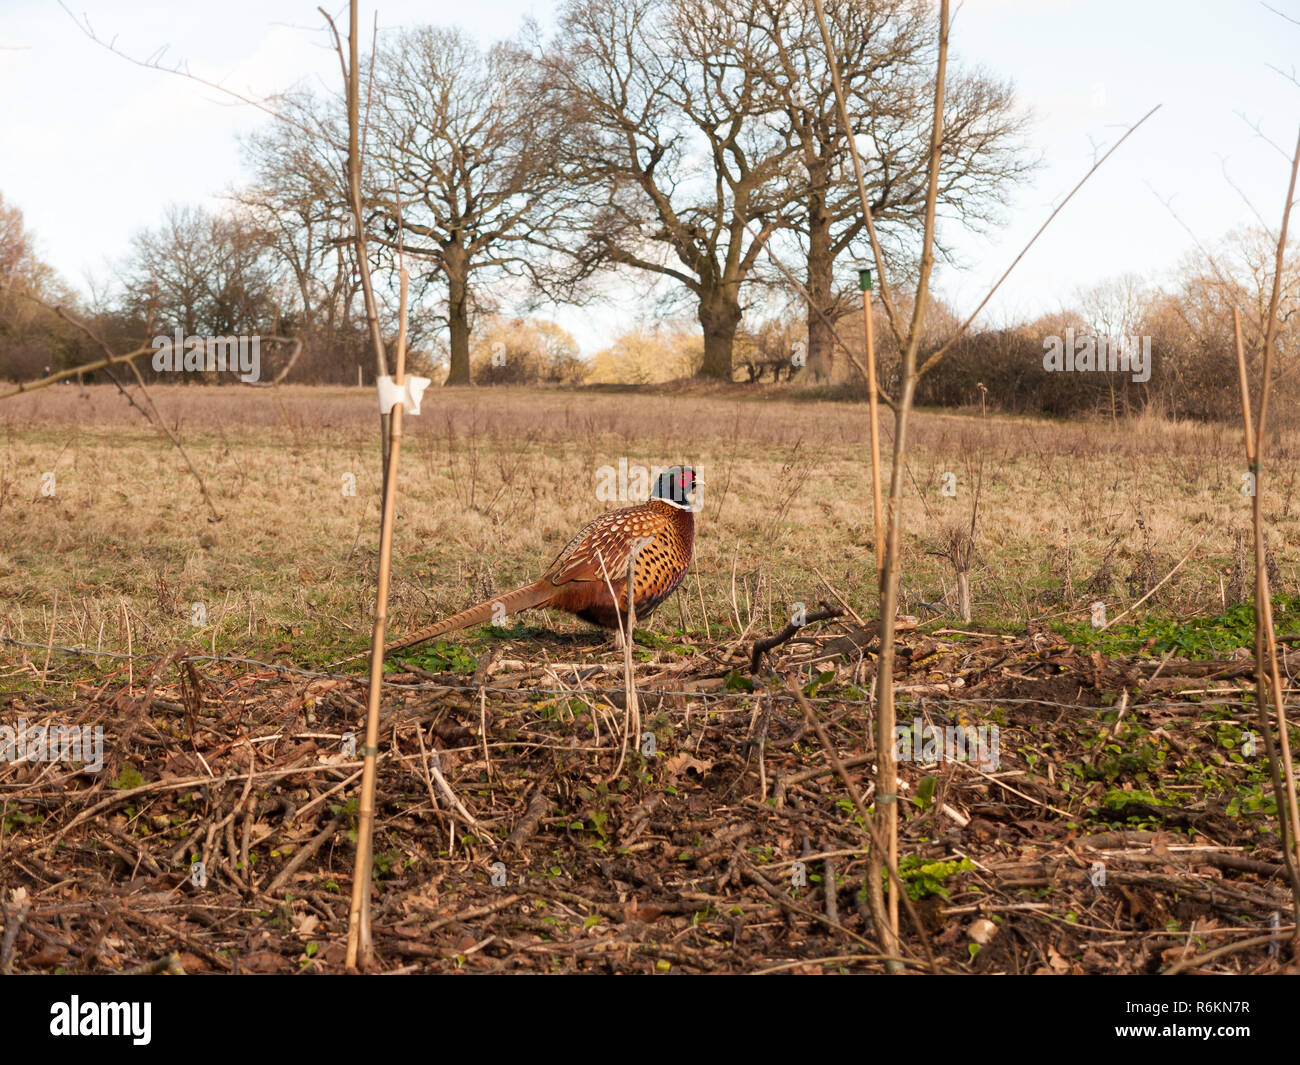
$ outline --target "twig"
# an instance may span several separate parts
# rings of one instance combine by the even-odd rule
[[[923,964],[919,960],[892,955],[873,953],[849,954],[816,957],[782,962],[778,964],[754,971],[753,975],[769,975],[800,967],[812,965],[835,965],[854,962],[891,962],[906,966],[919,967]]]
[[[1180,960],[1161,972],[1162,975],[1172,976],[1204,964],[1216,958],[1287,938],[1290,933],[1281,931],[1225,945],[1207,952]]]
[[[862,163],[857,149],[854,130],[850,120],[833,43],[826,21],[822,0],[814,0],[814,7],[828,61],[842,129],[852,162],[863,215],[881,286],[881,298],[891,330],[900,350],[906,346],[899,322],[899,317],[892,298],[884,265],[884,254],[878,239],[866,187]],[[947,29],[946,6],[941,16],[944,24],[942,30],[945,42]],[[942,93],[942,67],[941,63],[939,83]]]
[[[753,240],[760,244],[770,260],[787,279],[806,302],[808,307],[816,313],[826,326],[833,338],[845,352],[853,365],[871,387],[871,379],[868,368],[861,363],[853,350],[841,336],[832,321],[821,308],[817,306],[811,295],[799,280],[784,264],[771,249],[766,238],[754,232],[747,221],[743,224]],[[892,399],[884,394],[886,404],[892,406]]]
[[[128,362],[143,355],[152,354],[155,349],[151,346],[139,348],[121,355],[113,355],[97,361],[79,365],[71,369],[59,371],[30,382],[21,382],[7,390],[0,393],[1,400],[49,386],[72,377]]]
[[[864,826],[870,834],[874,853],[882,856],[882,863],[891,878],[894,897],[901,896],[904,906],[919,935],[930,968],[935,974],[939,971],[926,931],[898,874],[896,865],[884,852],[884,843],[857,789],[840,760],[829,737],[800,688],[785,677],[784,684],[802,708],[807,723],[815,732],[828,760],[844,784]],[[875,900],[873,907],[873,919],[879,924],[884,915],[879,890],[872,892],[869,882],[868,897]]]
[[[291,876],[309,860],[336,834],[344,822],[341,815],[334,818],[311,840],[296,851],[285,866],[277,875],[266,890],[267,894],[274,895],[281,889]]]
[[[956,342],[964,335],[976,316],[980,313],[1003,283],[1058,214],[1092,176],[1129,137],[1160,109],[1161,105],[1156,105],[1126,131],[1105,154],[1099,158],[1061,202],[1057,205],[976,307],[948,341],[926,359],[917,372],[917,378],[923,376],[937,364]]]
[[[844,597],[840,595],[821,572],[814,566],[812,570],[822,582],[828,591],[861,628],[866,628],[866,624]]]
[[[48,643],[53,644],[53,638],[58,612],[58,599],[59,591],[56,586],[54,593],[51,618],[47,638]],[[48,675],[51,651],[47,649],[42,669],[40,686],[44,688]]]
[[[480,736],[485,764],[485,770],[488,781],[492,779],[493,769],[487,741],[486,712],[486,686],[480,686],[479,691],[480,713]]]
[[[1035,805],[1051,811],[1068,819],[1072,819],[1076,816],[1067,811],[1040,801],[1012,787],[993,775],[980,770],[969,762],[961,763],[968,771],[975,773],[996,784],[1005,790]]]
[[[160,60],[165,48],[161,48],[146,59],[139,59],[119,49],[114,41],[107,42],[99,38],[91,26],[88,15],[79,20],[63,1],[59,0],[59,4],[78,27],[91,41],[115,55],[137,66],[185,78],[221,93],[264,112],[274,118],[298,129],[314,138],[324,137],[323,129],[312,130],[281,112],[275,110],[262,101],[239,93],[220,83],[196,75],[183,66],[169,67],[163,66]]]
[[[0,942],[0,974],[10,975],[12,956],[17,937],[27,917],[30,904],[25,901],[18,903],[11,912],[0,898],[0,914],[5,920],[5,929],[3,938]]]
[[[83,332],[105,352],[107,358],[96,364],[90,364],[50,376],[25,388],[20,385],[17,389],[0,395],[0,399],[52,383],[60,378],[98,368],[124,363],[130,368],[157,420],[156,426],[178,450],[199,487],[202,497],[210,512],[212,522],[218,522],[223,519],[217,511],[204,482],[182,444],[167,426],[150,395],[138,368],[133,360],[153,348],[141,349],[120,357],[115,355],[105,340],[86,324],[60,307],[54,307],[55,314]]]
[[[134,362],[128,362],[129,366],[136,378],[140,388],[157,417],[160,430],[178,450],[199,487],[200,492],[210,512],[210,521],[215,523],[223,520],[209,494],[205,483],[187,452],[176,436],[166,424],[149,393],[139,369]]]
[[[779,905],[783,909],[821,924],[844,936],[855,940],[869,947],[876,946],[870,941],[821,914],[795,903],[772,884],[748,862],[743,862],[742,867],[745,875]]]
[[[1295,923],[1300,926],[1300,811],[1297,807],[1297,791],[1291,755],[1284,695],[1277,655],[1277,640],[1273,622],[1262,509],[1262,454],[1270,388],[1277,305],[1289,218],[1300,160],[1300,142],[1298,138],[1282,220],[1265,341],[1259,415],[1252,434],[1251,405],[1238,307],[1233,308],[1234,342],[1242,404],[1246,456],[1250,473],[1255,479],[1252,503],[1252,523],[1255,553],[1255,653],[1257,710],[1277,806],[1281,844],[1290,882]],[[1278,738],[1274,740],[1265,691],[1269,688],[1276,711]]]
[[[1101,626],[1103,630],[1129,614],[1157,592],[1162,586],[1172,578],[1204,541],[1209,534],[1205,533],[1158,583],[1152,587],[1140,598],[1119,614],[1109,619]]]
[[[422,927],[422,932],[426,936],[430,933],[450,924],[464,922],[478,917],[487,916],[506,908],[519,900],[523,896],[512,894],[489,904],[473,907],[459,913],[440,918]]]
[[[546,797],[544,783],[538,784],[523,817],[511,832],[502,849],[520,848],[535,832],[542,817],[550,806],[550,800]]]
[[[372,636],[367,714],[354,881],[350,907],[346,962],[349,969],[371,963],[373,946],[370,923],[370,898],[379,716],[397,490],[396,486],[403,425],[404,404],[399,400],[388,415],[381,415],[381,442],[383,453],[383,498],[375,615]],[[362,151],[360,144],[358,32],[358,0],[351,0],[349,7],[349,36],[347,57],[335,23],[325,9],[317,8],[331,27],[346,87],[349,136],[347,160],[349,200],[353,217],[355,250],[378,377],[387,376],[387,358],[379,325],[367,253],[361,187]],[[404,385],[409,277],[399,250],[399,321],[393,384],[400,390]]]
[[[173,951],[158,959],[119,971],[119,975],[155,975],[165,973],[171,975],[186,975],[186,971],[182,965],[176,952]]]
[[[431,751],[432,757],[427,756],[421,730],[417,729],[422,761],[425,771],[438,786],[439,790],[454,810],[468,826],[477,832],[480,828],[478,821],[464,806],[455,794],[441,771],[437,749]]]
[[[1093,748],[1083,759],[1085,765],[1092,766],[1111,736],[1119,727],[1128,707],[1129,691],[1125,687],[1121,693],[1117,714],[1114,722],[1108,724],[1102,730]]]
[[[797,624],[792,621],[779,632],[755,642],[751,651],[750,670],[751,674],[757,673],[763,655],[786,642],[799,632],[804,626],[844,615],[843,609],[829,607],[823,602],[823,609],[806,616],[802,624]]]

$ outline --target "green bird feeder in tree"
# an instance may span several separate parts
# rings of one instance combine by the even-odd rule
[[[867,292],[871,291],[873,287],[873,283],[872,272],[870,268],[860,267],[858,271],[858,282],[860,291]]]

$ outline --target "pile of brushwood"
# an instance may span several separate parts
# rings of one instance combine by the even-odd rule
[[[886,960],[868,908],[869,840],[861,812],[874,804],[873,630],[837,618],[761,640],[656,639],[634,652],[635,705],[629,706],[623,656],[594,638],[521,628],[418,648],[388,666],[381,723],[372,915],[376,969],[387,971],[769,972],[884,971]],[[1004,635],[911,629],[899,637],[900,876],[913,907],[904,910],[899,956],[906,971],[1005,973],[1297,972],[1294,914],[1255,707],[1250,657],[1199,659],[1082,650],[1055,633]],[[16,756],[0,764],[0,972],[335,972],[344,968],[367,688],[365,673],[295,671],[292,652],[265,665],[173,652],[115,661],[11,647],[0,647],[0,724],[17,727],[86,726],[103,730],[102,767]]]

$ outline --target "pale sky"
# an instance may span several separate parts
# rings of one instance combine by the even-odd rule
[[[1007,281],[984,318],[994,323],[1067,307],[1079,288],[1128,271],[1159,281],[1194,245],[1160,200],[1171,200],[1183,222],[1205,243],[1256,218],[1242,194],[1274,225],[1286,190],[1287,162],[1251,125],[1290,153],[1300,124],[1300,88],[1269,67],[1293,73],[1300,50],[1300,26],[1248,0],[964,0],[954,23],[951,48],[958,59],[1014,80],[1022,101],[1036,113],[1029,140],[1045,163],[1016,195],[1007,226],[988,239],[950,234],[964,262],[937,275],[938,291],[962,313],[972,308],[1045,217],[1106,147],[1152,106],[1163,105],[1076,197]],[[221,192],[246,180],[235,136],[267,120],[257,111],[182,78],[134,66],[90,41],[55,0],[5,0],[0,39],[0,194],[23,211],[42,258],[83,289],[88,272],[104,281],[138,229],[157,224],[168,202],[221,206]],[[126,53],[143,58],[166,46],[166,58],[246,94],[263,95],[307,79],[335,90],[340,73],[314,5],[304,0],[197,0],[185,3],[76,0],[68,5]],[[485,42],[514,32],[527,15],[549,25],[553,0],[489,0],[453,5],[400,0],[379,5],[380,25],[460,24]],[[643,307],[557,312],[590,356]],[[1271,0],[1272,5],[1300,22],[1300,0]],[[369,25],[376,7],[363,5],[362,22]]]

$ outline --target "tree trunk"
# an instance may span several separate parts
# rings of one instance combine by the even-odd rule
[[[450,339],[449,371],[445,384],[449,386],[471,384],[469,349],[470,330],[469,319],[468,265],[463,247],[458,242],[446,245],[444,256],[444,265],[448,278],[449,304],[448,312]]]
[[[742,312],[737,299],[729,289],[716,290],[700,302],[698,314],[704,337],[704,357],[699,376],[726,381],[733,380],[733,353],[735,337],[742,317]]]
[[[808,226],[809,244],[806,285],[810,301],[808,309],[808,346],[806,372],[810,382],[830,383],[833,376],[835,350],[833,334],[823,315],[830,319],[833,302],[833,268],[834,264],[830,226],[831,218],[823,192],[815,188],[808,199]]]

